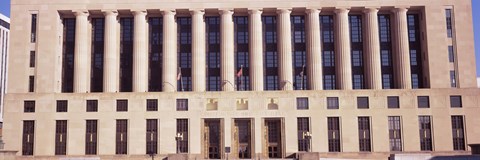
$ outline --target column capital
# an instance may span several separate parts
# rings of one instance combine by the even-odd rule
[[[116,10],[102,10],[103,14],[106,16],[117,16],[118,15],[118,11]]]
[[[306,14],[319,14],[321,11],[321,9],[315,8],[307,8],[305,11]]]
[[[402,6],[394,6],[396,7],[391,10],[393,12],[407,12],[409,8],[410,7]]]
[[[259,8],[249,8],[248,10],[248,14],[262,14],[263,13],[263,9]]]
[[[88,16],[89,14],[88,10],[73,10],[72,13],[73,11],[74,15],[78,17],[79,16]]]
[[[350,8],[343,7],[339,7],[335,9],[334,13],[339,14],[344,14],[342,13],[348,14],[350,10]]]
[[[224,15],[233,15],[234,12],[233,9],[226,8],[224,9],[219,9],[219,14]]]
[[[189,11],[191,15],[204,15],[205,14],[205,10],[201,9],[194,9]]]
[[[277,14],[290,14],[292,11],[290,8],[277,8]]]
[[[132,10],[132,12],[134,16],[141,15],[147,15],[147,14],[146,10]]]
[[[363,13],[378,13],[379,9],[379,7],[366,7],[363,11]]]
[[[175,15],[176,13],[176,11],[174,10],[168,9],[167,10],[163,10],[161,11],[162,15],[165,15],[163,16],[168,15]]]

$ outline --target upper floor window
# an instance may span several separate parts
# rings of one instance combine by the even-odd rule
[[[31,43],[35,43],[37,38],[37,14],[32,14],[31,17]]]
[[[339,109],[339,101],[338,97],[327,97],[327,109]]]
[[[369,98],[367,97],[357,97],[357,108],[360,109],[368,109],[369,107]]]
[[[309,102],[307,97],[302,97],[300,98],[301,97],[297,98],[297,109],[300,110],[308,110],[309,108]]]
[[[449,62],[454,62],[455,60],[455,55],[454,48],[451,44],[450,46],[449,44],[448,49]]]
[[[430,96],[419,96],[417,97],[418,103],[418,108],[430,108],[429,97]]]
[[[97,112],[98,110],[98,101],[96,100],[87,100],[87,104],[86,108],[87,112]]]
[[[188,111],[188,99],[177,99],[176,101],[176,105],[177,111]]]
[[[35,101],[24,101],[24,112],[27,113],[34,113],[35,111]]]
[[[117,100],[117,112],[127,112],[128,110],[128,100]]]
[[[156,99],[147,99],[146,102],[146,110],[149,111],[158,111],[158,100]]]
[[[450,103],[452,108],[461,108],[462,106],[462,97],[460,96],[450,96]]]
[[[399,97],[397,96],[389,96],[387,97],[388,105],[387,103],[389,109],[390,108],[400,108],[399,103],[400,103],[399,101]]]
[[[66,100],[57,100],[56,109],[57,112],[67,112],[68,110],[68,101]]]
[[[452,9],[447,9],[445,10],[446,16],[446,20],[447,36],[448,38],[452,38],[453,34],[452,19]]]

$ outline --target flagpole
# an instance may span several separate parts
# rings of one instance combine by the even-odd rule
[[[300,90],[303,90],[304,76],[305,73],[304,72],[305,65],[302,66],[302,71],[300,77],[301,75],[301,85]]]
[[[176,79],[180,80],[181,91],[183,92],[184,91],[183,82],[183,77],[181,71],[181,67],[177,68],[179,69],[179,75],[178,73],[179,78]]]

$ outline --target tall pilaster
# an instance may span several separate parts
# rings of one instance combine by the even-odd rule
[[[219,11],[221,15],[221,69],[222,91],[235,91],[234,82],[235,78],[234,57],[234,34],[233,11],[231,10],[225,9]]]
[[[336,35],[335,39],[336,57],[335,56],[336,62],[336,67],[337,85],[339,89],[346,90],[352,90],[352,76],[351,53],[350,37],[349,26],[349,21],[348,17],[349,9],[344,8],[340,8],[335,10],[336,16]]]
[[[320,29],[319,15],[320,11],[319,9],[307,9],[306,12],[307,16],[306,20],[307,42],[306,40],[307,46],[307,68],[308,82],[311,90],[322,90],[323,83],[322,64],[321,44]]]
[[[395,72],[398,82],[397,83],[397,88],[402,89],[411,89],[412,87],[411,80],[411,76],[409,48],[408,26],[407,19],[407,8],[395,8],[393,11],[395,15],[395,30],[394,32],[396,40],[395,53],[394,59],[396,63],[396,67]]]
[[[119,75],[117,74],[119,69],[119,60],[116,49],[117,45],[117,23],[118,25],[117,16],[118,15],[117,11],[104,11],[105,19],[105,32],[104,63],[104,87],[103,91],[109,93],[118,92],[119,80]]]
[[[277,9],[277,19],[278,25],[277,29],[278,37],[278,45],[277,45],[279,65],[279,84],[281,90],[293,90],[293,77],[292,60],[291,27],[290,16],[291,10],[287,9]]]
[[[250,75],[251,87],[253,91],[263,91],[264,87],[263,58],[263,41],[262,22],[261,18],[262,10],[258,9],[250,9],[249,12],[249,37],[250,43],[249,41],[250,49],[249,47],[250,63]]]
[[[377,90],[382,89],[382,78],[381,68],[380,45],[379,33],[378,14],[378,8],[368,8],[364,10],[365,16],[366,33],[364,37],[365,41],[365,57],[366,63],[364,63],[366,68],[366,80],[367,88]]]
[[[88,71],[90,67],[88,64],[88,56],[89,52],[87,46],[88,48],[88,15],[89,15],[88,11],[77,11],[74,13],[76,17],[75,36],[74,62],[74,93],[86,93],[88,90],[87,86],[89,79]]]
[[[133,11],[134,17],[134,29],[133,62],[133,92],[146,92],[148,87],[148,57],[147,50],[146,17],[146,11],[141,10],[139,11]]]
[[[177,65],[177,34],[175,18],[175,10],[166,10],[162,12],[163,16],[164,29],[163,34],[164,41],[163,48],[163,92],[175,92],[177,87],[177,76],[178,72]]]
[[[201,10],[191,10],[192,20],[192,69],[193,91],[197,92],[201,92],[206,91],[206,53],[205,45],[206,47],[205,36],[205,22],[203,16],[205,11]]]

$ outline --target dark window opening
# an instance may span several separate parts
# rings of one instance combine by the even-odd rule
[[[24,101],[24,113],[34,113],[35,111],[35,101]]]
[[[370,117],[358,117],[358,121],[359,139],[359,150],[362,152],[370,152],[371,150],[371,146],[370,127]]]
[[[390,108],[400,108],[400,106],[399,97],[397,96],[388,96],[387,99],[387,107]]]
[[[90,88],[91,92],[101,92],[103,91],[103,87],[104,61],[104,44],[105,37],[104,39],[105,32],[104,34],[105,28],[105,19],[103,18],[94,18],[91,20],[92,24],[92,31],[91,54],[91,67]]]
[[[74,70],[74,60],[75,38],[75,31],[76,19],[74,18],[67,18],[63,19],[63,39],[62,62],[62,92],[65,93],[69,93],[73,92]]]
[[[87,120],[86,123],[86,128],[85,147],[85,154],[88,155],[96,155],[97,153],[97,120]]]
[[[417,98],[418,104],[418,108],[430,108],[429,96],[418,96]]]
[[[262,16],[263,30],[263,34],[264,42],[263,40],[264,50],[264,88],[266,91],[277,90],[279,89],[278,69],[278,65],[277,42],[277,27],[276,16]]]
[[[162,90],[162,77],[163,69],[162,71],[163,51],[163,18],[159,17],[150,17],[149,20],[149,64],[148,77],[148,88],[149,92],[158,92]]]
[[[452,17],[452,9],[447,9],[445,10],[446,16],[446,20],[447,36],[448,38],[452,38],[453,36],[453,32]]]
[[[56,105],[56,111],[59,112],[67,112],[68,110],[68,101],[66,100],[57,100]]]
[[[37,38],[37,14],[32,14],[31,17],[31,36],[30,40],[32,40],[29,42],[34,43],[35,43]]]
[[[35,66],[35,51],[30,51],[30,65],[29,63],[30,68],[34,68]]]
[[[146,154],[157,154],[158,148],[157,150],[158,140],[158,120],[156,119],[147,119],[146,124]]]
[[[56,120],[56,124],[55,139],[55,155],[66,155],[67,134],[67,120]]]
[[[465,133],[464,127],[464,123],[463,116],[452,116],[452,130],[453,144],[453,148],[455,151],[460,150],[465,150],[465,138],[464,131]]]
[[[335,53],[335,42],[334,37],[335,39],[334,29],[335,31],[334,24],[334,20],[332,15],[321,15],[320,18],[321,33],[322,41],[322,52],[323,74],[323,86],[324,90],[335,90],[336,88],[336,80]]]
[[[87,100],[86,109],[87,112],[98,112],[98,100]]]
[[[177,111],[188,111],[188,99],[177,99],[176,101],[176,105]]]
[[[341,152],[341,146],[340,127],[340,121],[339,117],[329,117],[327,118],[328,128],[328,148],[329,152]]]
[[[206,48],[207,58],[206,56],[207,61],[206,66],[207,64],[207,71],[206,69],[207,75],[207,91],[221,91],[221,84],[220,69],[221,63],[220,58],[221,60],[220,51],[220,17],[216,16],[212,17],[205,17],[206,26],[206,30],[207,38],[206,36],[207,44]]]
[[[454,61],[455,63],[455,54],[454,47],[450,45],[449,47],[448,45],[448,50],[449,62],[453,63]]]
[[[462,108],[462,97],[460,96],[450,96],[450,102],[451,108]]]
[[[412,88],[415,89],[421,88],[425,88],[423,80],[423,69],[422,48],[421,39],[420,22],[419,15],[417,14],[408,14],[407,18],[408,20],[408,26],[410,54],[411,68]]]
[[[158,100],[156,99],[147,99],[146,102],[146,110],[149,111],[158,111]]]
[[[307,63],[306,60],[306,36],[305,16],[294,15],[290,17],[291,23],[292,52],[293,70],[293,75],[294,79],[293,83],[294,87],[294,90],[308,90],[308,82],[307,84],[308,76],[306,70]]]
[[[369,98],[367,97],[357,97],[357,108],[360,109],[368,109],[369,107]]]
[[[398,116],[390,116],[388,117],[389,131],[389,137],[390,147],[390,151],[402,151],[402,142],[401,123],[401,118]]]
[[[133,18],[120,18],[120,73],[120,92],[132,92],[133,74],[133,52],[134,30],[134,22]]]
[[[394,83],[393,62],[392,47],[391,22],[390,15],[386,14],[379,14],[378,17],[379,28],[380,42],[381,63],[382,81],[382,85],[383,89],[390,89],[394,88]]]
[[[29,92],[34,92],[35,88],[35,77],[33,76],[29,76]]]
[[[339,98],[337,97],[327,97],[327,109],[339,109]]]
[[[307,97],[300,97],[302,98],[297,98],[297,110],[308,110],[309,108],[309,101]]]
[[[310,134],[309,118],[305,117],[301,117],[297,118],[297,129],[298,135],[297,133],[298,139],[298,151],[302,151],[309,152],[310,150],[310,142],[311,138],[309,134]]]
[[[249,68],[250,70],[249,59],[249,33],[248,16],[233,16],[234,25],[235,43],[235,58],[236,80],[236,86],[238,91],[247,91],[251,90],[250,87],[250,75]]]
[[[178,65],[179,69],[178,70],[180,77],[177,83],[177,91],[192,91],[192,35],[192,21],[191,17],[177,17],[178,43]]]
[[[128,142],[128,121],[126,120],[116,120],[116,148],[116,154],[127,154],[127,150],[128,146],[127,142]]]
[[[34,138],[35,122],[30,120],[26,121],[23,121],[23,126],[22,145],[22,155],[33,155],[34,149]]]
[[[352,80],[353,89],[365,89],[364,75],[363,54],[363,49],[362,20],[362,16],[360,15],[349,15],[349,22],[350,36],[351,52],[352,74],[353,82]]]
[[[432,130],[431,125],[432,127],[431,117],[429,116],[419,116],[419,127],[420,141],[421,151],[431,151],[433,150],[432,145]]]
[[[116,103],[117,110],[116,108],[117,112],[127,112],[128,110],[128,100],[117,100],[117,105]]]
[[[188,119],[177,119],[177,128],[176,126],[177,135],[180,135],[182,138],[177,139],[177,148],[180,153],[186,153],[190,152],[188,150]]]
[[[450,80],[451,86],[452,88],[456,88],[457,87],[456,76],[456,72],[452,70],[450,72]]]

